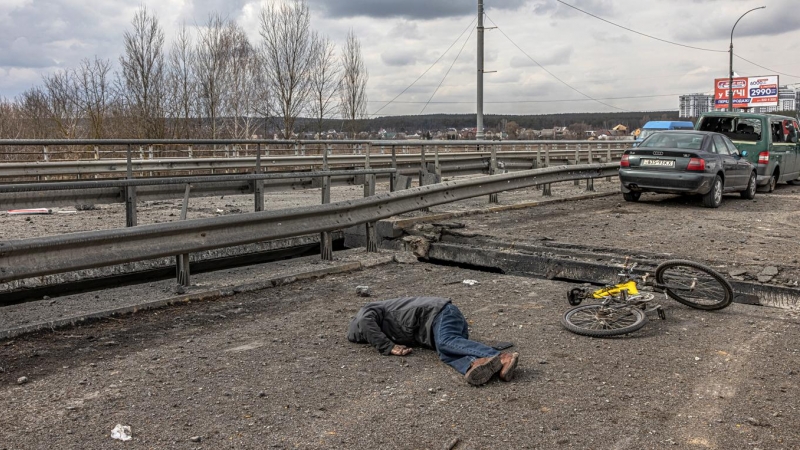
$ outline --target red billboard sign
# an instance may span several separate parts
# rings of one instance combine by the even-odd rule
[[[768,76],[748,77],[733,77],[733,108],[747,108],[763,106],[778,106],[779,83],[777,74]],[[720,79],[715,79],[715,88],[714,103],[716,109],[728,109],[729,82],[729,78],[722,78]]]

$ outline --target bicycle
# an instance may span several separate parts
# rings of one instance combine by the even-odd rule
[[[671,298],[690,307],[703,310],[718,310],[729,306],[733,299],[733,291],[729,282],[719,273],[707,266],[690,261],[680,260],[668,260],[656,266],[654,282],[649,273],[639,276],[632,274],[636,264],[629,266],[627,257],[622,272],[618,274],[620,279],[618,284],[606,286],[595,290],[585,287],[572,288],[568,293],[569,304],[575,306],[562,316],[562,325],[573,333],[594,337],[608,337],[631,333],[643,327],[647,321],[646,313],[657,312],[661,320],[666,318],[662,306],[654,303],[655,293],[665,293],[665,298]],[[600,303],[589,304],[581,306],[582,301],[587,299],[600,300]],[[651,288],[653,292],[643,292],[639,290],[639,279],[644,287]]]

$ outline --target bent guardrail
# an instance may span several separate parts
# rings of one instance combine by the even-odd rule
[[[619,165],[612,163],[575,166],[565,166],[531,170],[440,183],[352,200],[315,206],[252,213],[125,228],[10,241],[0,241],[0,282],[8,282],[21,279],[92,268],[102,267],[200,251],[337,230],[360,224],[367,224],[396,215],[428,207],[460,200],[538,185],[573,180],[608,177],[617,174]],[[374,248],[374,237],[367,233],[368,249]]]

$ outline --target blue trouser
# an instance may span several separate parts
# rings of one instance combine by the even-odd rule
[[[437,351],[441,360],[449,365],[462,374],[466,373],[473,361],[479,358],[489,357],[497,355],[499,351],[480,343],[468,339],[468,323],[459,309],[450,302],[436,316],[433,323],[433,336]]]

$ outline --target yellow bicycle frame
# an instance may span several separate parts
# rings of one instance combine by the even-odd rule
[[[592,293],[592,297],[595,299],[600,299],[611,296],[615,296],[619,295],[622,290],[626,290],[628,295],[638,295],[639,293],[637,286],[635,281],[631,280],[625,283],[619,284],[613,286],[607,287],[597,290]]]

